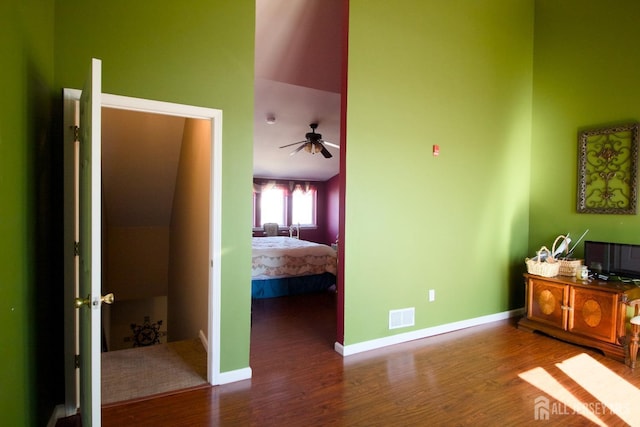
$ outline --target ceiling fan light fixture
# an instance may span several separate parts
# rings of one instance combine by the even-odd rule
[[[309,153],[313,154],[320,153],[322,150],[322,145],[318,142],[309,142],[304,146],[304,150]]]
[[[305,134],[305,140],[292,143],[281,146],[278,148],[286,148],[294,145],[298,145],[298,148],[294,149],[289,155],[291,156],[303,150],[312,154],[321,153],[326,158],[331,158],[332,155],[323,144],[322,135],[314,131],[318,127],[317,123],[313,123],[309,125],[313,131]],[[331,146],[338,147],[333,144],[326,142]]]

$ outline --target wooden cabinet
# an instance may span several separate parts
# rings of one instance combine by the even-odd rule
[[[566,329],[568,312],[564,307],[568,297],[568,287],[563,284],[558,284],[533,278],[530,278],[527,292],[528,296],[527,307],[528,318],[549,326]]]
[[[618,343],[617,328],[618,311],[624,312],[626,308],[624,304],[620,304],[622,295],[616,292],[608,292],[571,286],[569,293],[569,308],[568,325],[567,329],[572,333],[579,334],[611,343]],[[624,324],[623,322],[621,331],[623,336],[625,333]]]
[[[571,277],[558,276],[551,278],[525,274],[526,294],[526,314],[518,323],[519,328],[533,331],[536,330],[566,341],[598,349],[608,356],[624,362],[624,342],[626,334],[626,324],[628,319],[626,302],[640,297],[640,288],[634,285],[617,282],[591,281],[581,281]]]

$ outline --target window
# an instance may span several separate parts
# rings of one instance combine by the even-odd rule
[[[316,225],[315,217],[316,197],[316,192],[315,188],[310,188],[306,191],[302,189],[299,185],[292,193],[292,224],[309,225]]]
[[[261,220],[259,223],[261,226],[265,223],[277,223],[280,225],[286,225],[285,206],[285,190],[281,188],[275,187],[263,189],[260,195],[260,208]]]
[[[297,224],[308,227],[316,227],[317,188],[310,183],[280,182],[269,181],[271,182],[255,182],[254,189],[254,227],[261,228],[265,223],[274,222],[284,227]]]

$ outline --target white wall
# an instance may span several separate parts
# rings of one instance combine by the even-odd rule
[[[154,296],[167,295],[168,289],[169,235],[169,227],[108,227],[108,244],[107,261],[108,283],[111,288],[106,291],[114,292],[119,301]]]
[[[105,255],[107,285],[103,293],[111,292],[115,293],[116,303],[112,307],[106,306],[103,310],[110,315],[110,319],[105,319],[105,332],[107,339],[109,351],[133,347],[131,324],[142,325],[147,317],[150,323],[162,322],[162,332],[167,328],[167,310],[169,247],[169,227],[108,227],[106,235],[108,236]]]
[[[207,321],[208,315],[209,251],[210,181],[210,121],[187,118],[185,126],[174,197],[170,233],[169,277],[168,296],[168,340],[173,341],[197,337],[200,330],[208,335]]]

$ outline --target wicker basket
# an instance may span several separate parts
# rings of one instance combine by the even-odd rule
[[[565,257],[558,257],[557,261],[560,265],[558,274],[562,276],[575,276],[583,263],[583,259],[576,259]],[[567,237],[563,235],[559,235],[556,239],[553,244],[552,249],[552,254],[555,253],[556,245],[561,238],[566,241]],[[565,246],[565,254],[568,254],[568,248],[569,244],[567,243]]]
[[[528,273],[545,277],[553,277],[557,276],[559,272],[560,264],[552,257],[552,253],[544,246],[537,252],[537,256],[531,259],[526,257],[525,262]],[[546,252],[548,254],[545,260],[541,262],[541,255]]]

